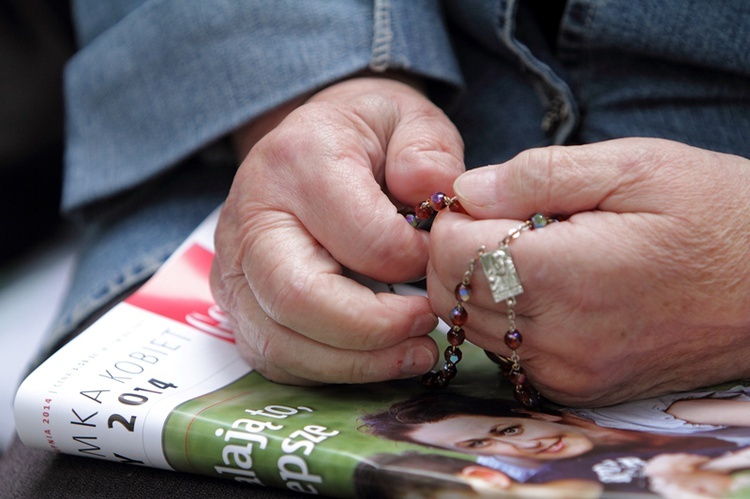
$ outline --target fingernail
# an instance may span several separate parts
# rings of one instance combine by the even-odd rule
[[[491,167],[483,167],[468,171],[457,178],[454,183],[454,190],[461,200],[473,205],[480,207],[485,207],[495,204],[497,200],[497,175],[495,169]]]
[[[403,360],[400,371],[406,377],[411,377],[425,373],[435,365],[435,359],[430,349],[421,345],[420,347],[409,350]]]

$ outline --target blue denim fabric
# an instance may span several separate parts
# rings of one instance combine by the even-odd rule
[[[445,23],[434,0],[322,1],[279,0],[238,2],[194,0],[109,1],[79,0],[77,11],[85,45],[67,72],[69,131],[66,207],[75,207],[149,180],[175,165],[176,161],[223,135],[237,125],[294,96],[370,66],[379,69],[398,68],[461,88],[440,101],[464,135],[467,167],[500,162],[526,148],[556,143],[581,143],[626,136],[666,137],[709,149],[750,156],[750,53],[747,49],[750,17],[747,0],[568,0],[555,46],[550,46],[523,0],[445,0]],[[175,169],[144,194],[135,192],[96,204],[89,218],[97,232],[93,233],[56,336],[64,335],[104,303],[149,276],[173,248],[221,201],[231,180],[232,162],[199,159]]]
[[[37,363],[59,346],[61,341],[89,321],[92,315],[114,303],[151,276],[186,238],[226,197],[236,168],[234,159],[227,145],[219,144],[179,165],[176,169],[149,182],[145,187],[88,207],[75,215],[85,227],[79,261],[71,286],[58,318],[47,338]]]
[[[468,167],[500,162],[527,148],[558,143],[587,143],[620,137],[639,136],[668,138],[711,150],[750,156],[750,11],[750,4],[744,0],[729,0],[717,3],[710,0],[669,1],[653,0],[568,0],[561,22],[556,46],[551,48],[522,0],[446,0],[457,56],[466,80],[466,89],[447,109],[466,141],[466,163]]]
[[[178,0],[120,1],[78,0],[74,10],[83,46],[66,69],[67,143],[63,206],[67,210],[134,186],[154,176],[232,130],[284,102],[369,67],[373,54],[375,9],[369,0],[262,0],[234,1]],[[393,0],[380,9],[377,55],[377,69],[407,69],[413,73],[456,84],[461,81],[442,22],[439,2],[432,0]]]
[[[446,106],[448,114],[461,131],[466,147],[466,166],[472,167],[505,161],[523,149],[569,142],[580,119],[574,94],[565,79],[565,71],[548,46],[544,36],[523,2],[518,0],[447,0],[447,17],[451,22],[454,43],[466,86],[460,97]]]
[[[560,31],[559,56],[571,77],[571,83],[584,116],[576,141],[584,143],[625,136],[643,136],[669,138],[700,147],[750,157],[750,3],[743,0],[714,1],[709,0],[614,2],[587,0],[570,0]]]

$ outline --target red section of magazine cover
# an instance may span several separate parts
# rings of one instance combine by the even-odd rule
[[[170,262],[135,293],[125,301],[126,303],[194,327],[205,333],[226,341],[234,342],[233,334],[227,323],[227,317],[214,301],[209,287],[209,277],[213,256],[212,252],[199,245],[193,244],[177,259]]]

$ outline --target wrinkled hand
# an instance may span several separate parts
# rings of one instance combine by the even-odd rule
[[[666,140],[633,138],[580,146],[543,148],[526,151],[506,163],[468,172],[457,179],[453,188],[470,216],[442,212],[432,227],[428,291],[434,310],[445,314],[454,306],[453,290],[479,246],[495,247],[508,231],[535,212],[564,216],[565,220],[539,230],[527,231],[509,245],[524,290],[517,302],[517,326],[524,339],[518,353],[532,382],[548,398],[569,405],[603,405],[750,376],[750,190],[750,161],[740,157],[706,151]],[[488,350],[508,355],[503,339],[507,326],[504,303],[494,304],[480,269],[471,279],[475,289],[468,305],[467,339]]]
[[[437,347],[427,335],[438,323],[426,298],[374,292],[342,274],[345,268],[378,281],[394,283],[415,280],[424,275],[429,250],[427,234],[411,227],[397,211],[397,206],[413,206],[436,190],[444,190],[463,170],[463,145],[457,131],[444,114],[415,89],[403,83],[383,78],[358,78],[338,83],[316,94],[296,109],[278,112],[249,127],[239,141],[246,149],[255,144],[241,165],[220,216],[215,239],[216,253],[211,282],[215,299],[234,321],[238,348],[252,366],[271,380],[288,383],[325,382],[367,382],[418,375],[430,369],[437,358]]]

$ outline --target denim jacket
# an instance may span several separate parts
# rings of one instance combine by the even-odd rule
[[[743,0],[568,0],[555,44],[547,43],[523,0],[312,0],[250,0],[241,2],[193,0],[75,0],[74,9],[81,48],[66,70],[67,166],[63,205],[69,209],[134,186],[161,172],[240,125],[291,98],[363,70],[403,70],[449,86],[454,92],[439,102],[445,106],[467,140],[467,165],[472,166],[504,159],[524,148],[551,143],[588,142],[629,135],[668,137],[707,148],[749,155],[748,122],[750,94],[750,4]]]

